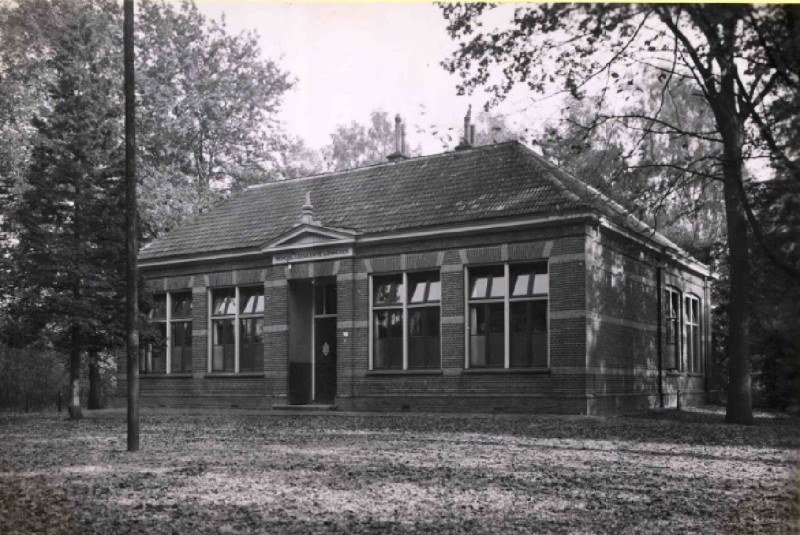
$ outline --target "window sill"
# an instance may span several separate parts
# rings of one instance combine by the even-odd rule
[[[206,373],[203,378],[209,378],[213,379],[222,378],[264,378],[266,373],[260,372],[242,372],[238,373],[226,372],[214,372],[210,373]]]
[[[551,374],[552,372],[551,368],[547,367],[536,367],[532,368],[472,368],[464,369],[460,372],[467,375],[476,374],[476,375],[481,374]]]
[[[419,375],[442,375],[443,373],[441,369],[411,369],[407,370],[391,369],[385,370],[370,370],[366,372],[366,376],[376,376]]]
[[[194,375],[191,373],[182,372],[180,373],[172,373],[168,374],[164,373],[156,374],[151,373],[147,374],[140,373],[140,379],[191,379]]]

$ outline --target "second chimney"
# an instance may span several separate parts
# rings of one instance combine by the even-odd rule
[[[464,132],[459,144],[455,148],[455,150],[463,150],[471,148],[474,146],[475,134],[475,126],[471,122],[471,104],[464,118]]]
[[[407,159],[408,157],[405,152],[405,146],[406,142],[405,137],[405,126],[399,114],[397,114],[395,118],[395,151],[386,157],[390,161],[395,161]]]

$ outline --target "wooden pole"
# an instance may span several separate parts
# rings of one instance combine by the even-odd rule
[[[139,344],[138,321],[137,260],[137,217],[136,172],[135,118],[134,65],[134,7],[133,0],[124,0],[124,83],[125,105],[125,169],[126,191],[126,247],[127,251],[126,274],[126,319],[127,341],[127,384],[128,388],[127,411],[127,451],[132,452],[139,451]]]

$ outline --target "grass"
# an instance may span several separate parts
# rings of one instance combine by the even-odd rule
[[[798,529],[797,425],[793,419],[760,418],[754,427],[724,425],[720,413],[708,410],[691,412],[657,411],[638,417],[612,418],[527,416],[357,415],[300,415],[236,412],[220,414],[167,412],[143,413],[141,453],[125,452],[125,413],[103,410],[75,423],[55,413],[28,415],[0,413],[0,532],[171,533],[220,532],[325,533],[736,532],[796,533]]]

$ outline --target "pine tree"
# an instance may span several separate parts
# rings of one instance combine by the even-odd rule
[[[30,164],[25,174],[26,188],[11,218],[20,243],[12,251],[15,268],[13,283],[17,290],[13,298],[11,315],[19,325],[13,330],[22,336],[36,336],[43,328],[55,344],[68,351],[71,389],[70,413],[80,418],[79,379],[82,353],[111,346],[120,337],[123,299],[119,293],[123,288],[122,186],[121,103],[117,34],[110,29],[117,19],[117,7],[110,3],[78,4],[65,2],[59,5],[62,29],[55,40],[50,62],[54,78],[49,84],[50,110],[34,118],[35,134]]]

